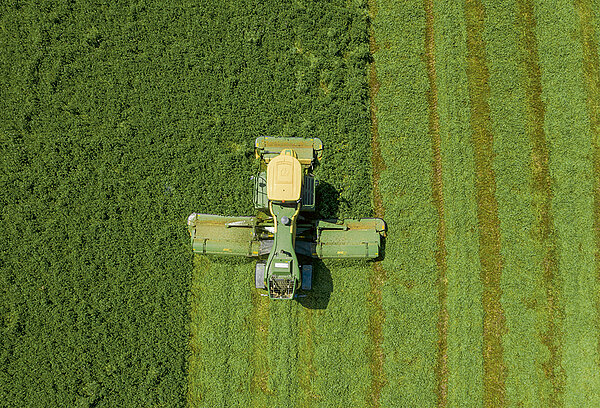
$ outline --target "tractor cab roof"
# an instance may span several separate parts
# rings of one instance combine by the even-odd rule
[[[294,151],[290,149],[283,149],[279,155],[269,161],[267,168],[267,195],[269,200],[274,201],[296,201],[300,199],[301,190],[303,177],[301,165]]]

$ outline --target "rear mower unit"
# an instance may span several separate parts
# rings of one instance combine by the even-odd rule
[[[215,255],[233,255],[259,258],[255,268],[255,287],[261,289],[267,289],[270,299],[293,299],[299,290],[310,290],[312,286],[312,258],[359,258],[374,259],[380,256],[381,237],[385,235],[386,227],[384,220],[373,218],[338,220],[317,220],[309,216],[315,211],[315,188],[318,183],[311,172],[322,156],[324,148],[320,139],[258,137],[255,142],[255,153],[261,164],[258,175],[254,179],[253,199],[256,215],[251,217],[234,217],[192,213],[187,222],[194,253]]]

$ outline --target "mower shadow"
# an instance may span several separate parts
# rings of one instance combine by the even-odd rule
[[[313,262],[313,266],[312,289],[309,291],[300,291],[297,301],[304,307],[308,309],[326,309],[328,305],[331,294],[333,291],[333,282],[330,271],[324,263],[320,260],[315,259]]]

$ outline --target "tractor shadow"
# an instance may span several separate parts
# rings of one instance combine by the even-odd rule
[[[320,260],[315,259],[313,262],[313,266],[312,289],[309,291],[301,291],[297,300],[302,306],[308,309],[326,309],[328,305],[330,297],[334,287],[330,269]]]

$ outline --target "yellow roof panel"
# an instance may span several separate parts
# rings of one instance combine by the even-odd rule
[[[296,201],[300,199],[302,180],[302,172],[300,163],[292,150],[283,150],[280,155],[270,160],[267,169],[267,195],[269,200],[274,201]]]

